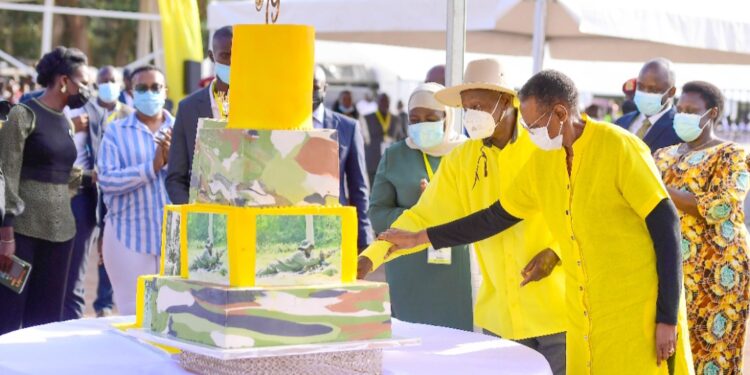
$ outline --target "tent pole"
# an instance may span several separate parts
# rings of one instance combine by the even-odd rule
[[[40,56],[42,56],[48,52],[52,50],[53,24],[53,15],[54,0],[45,0],[44,4],[42,28],[42,40],[41,45]]]
[[[452,86],[461,83],[463,79],[464,56],[466,35],[466,0],[447,0],[448,10],[446,41],[446,86]]]
[[[532,44],[533,72],[535,74],[542,70],[544,61],[544,53],[546,38],[547,0],[536,0],[535,8],[534,25]]]
[[[459,84],[463,82],[464,55],[465,51],[466,35],[466,0],[447,0],[447,10],[446,55],[445,83],[447,87]],[[461,117],[454,114],[451,126],[459,133],[463,133]]]

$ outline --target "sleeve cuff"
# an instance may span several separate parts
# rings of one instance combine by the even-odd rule
[[[645,220],[648,216],[661,201],[665,199],[669,199],[669,196],[664,196],[660,194],[654,194],[648,198],[643,200],[644,203],[638,207],[634,207],[637,213],[641,218]]]
[[[361,256],[367,257],[372,263],[372,271],[373,271],[380,267],[384,263],[384,259],[387,253],[391,246],[391,244],[385,241],[375,241],[362,252]]]
[[[15,219],[15,215],[6,213],[2,221],[2,227],[12,227],[14,224]]]

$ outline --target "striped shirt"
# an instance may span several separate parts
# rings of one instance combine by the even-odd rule
[[[99,171],[99,184],[107,208],[106,225],[114,225],[118,240],[132,251],[160,256],[162,215],[164,205],[169,204],[165,188],[166,166],[156,173],[152,167],[156,149],[155,134],[144,124],[138,120],[134,113],[124,119],[111,123],[106,130],[100,146],[97,164]],[[161,129],[173,127],[174,118],[165,111],[165,120]]]

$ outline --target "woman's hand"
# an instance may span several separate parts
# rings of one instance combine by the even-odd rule
[[[426,189],[428,187],[429,183],[426,179],[421,179],[420,182],[420,192],[422,192],[423,193]]]
[[[657,323],[655,333],[656,345],[657,365],[661,365],[661,362],[666,360],[674,355],[676,346],[677,330],[676,325],[671,325],[663,323]]]
[[[524,279],[521,284],[522,287],[533,281],[538,281],[550,275],[551,273],[560,261],[560,259],[554,251],[550,249],[545,249],[535,255],[522,271],[521,274]]]

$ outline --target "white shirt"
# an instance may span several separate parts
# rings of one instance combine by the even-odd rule
[[[314,128],[319,129],[320,129],[324,128],[325,108],[324,104],[322,102],[313,112],[313,124]]]
[[[653,125],[655,125],[663,115],[671,109],[672,105],[671,98],[670,98],[667,106],[661,111],[649,117],[648,118],[651,123],[651,128],[644,134],[644,138],[653,128]],[[647,117],[641,112],[639,115],[633,122],[629,129],[630,133],[637,134],[642,127],[644,121]]]

